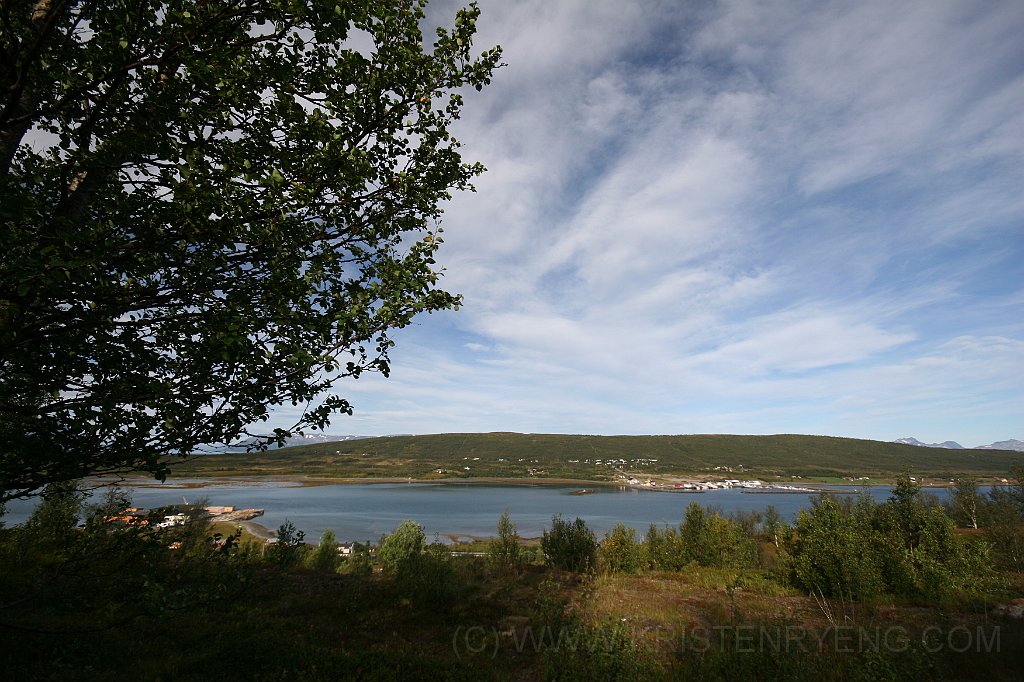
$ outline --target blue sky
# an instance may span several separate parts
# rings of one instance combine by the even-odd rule
[[[721,1],[482,0],[478,45],[502,44],[507,64],[483,93],[470,92],[457,132],[466,156],[489,167],[474,193],[455,196],[443,219],[445,287],[465,297],[463,310],[425,317],[396,336],[392,375],[339,383],[337,391],[355,403],[354,417],[336,417],[330,433],[377,434],[499,430],[602,434],[723,433],[810,433],[889,440],[910,434],[926,441],[956,440],[969,447],[1024,435],[1024,41],[1024,9],[1018,1]],[[456,4],[434,0],[431,13],[451,15]]]

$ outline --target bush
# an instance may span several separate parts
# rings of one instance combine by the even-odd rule
[[[833,499],[825,498],[808,510],[801,511],[796,521],[794,539],[789,549],[793,582],[799,587],[828,596],[838,596],[857,599],[872,597],[884,591],[881,567],[875,556],[875,543],[882,540],[881,536],[872,538],[869,530],[850,516],[843,513]]]
[[[338,552],[338,544],[335,534],[330,530],[326,530],[323,534],[320,542],[316,549],[309,555],[307,563],[311,569],[326,572],[335,572],[338,568],[340,560]]]
[[[293,523],[287,520],[279,528],[277,532],[277,542],[269,547],[267,551],[267,557],[273,562],[282,567],[291,567],[301,562],[305,555],[306,547],[304,540],[304,531],[297,530]]]
[[[525,561],[525,554],[519,542],[515,524],[511,521],[509,511],[505,509],[498,522],[497,530],[498,534],[488,547],[488,562],[494,569],[504,572],[518,572],[522,567]]]
[[[584,520],[577,517],[573,523],[566,522],[559,513],[552,518],[552,527],[550,531],[545,531],[542,538],[541,545],[547,562],[556,567],[571,571],[583,571],[591,569],[596,565],[597,545],[595,535],[586,525]]]
[[[693,561],[704,567],[721,568],[735,568],[754,567],[757,562],[757,550],[752,536],[754,523],[750,522],[748,531],[738,522],[723,516],[717,512],[709,514],[700,504],[692,502],[688,505],[680,531],[682,557],[676,563],[688,563]]]
[[[787,548],[791,579],[797,586],[826,595],[864,599],[883,594],[915,598],[930,603],[943,602],[987,594],[998,587],[991,558],[985,544],[956,535],[954,523],[939,506],[928,506],[919,498],[916,487],[904,479],[887,503],[879,505],[864,499],[844,510],[833,500],[825,498],[817,501],[810,511],[801,512]]]
[[[683,549],[682,541],[676,529],[667,525],[661,530],[651,523],[644,541],[644,551],[645,563],[651,570],[672,571],[680,571],[690,562]]]
[[[599,553],[602,567],[608,571],[615,572],[633,573],[637,571],[644,565],[644,546],[636,541],[636,530],[628,527],[621,523],[606,533],[600,544]]]
[[[438,542],[427,545],[423,528],[415,521],[405,520],[393,532],[382,539],[378,552],[378,557],[385,570],[393,575],[400,593],[422,606],[439,607],[445,605],[455,592],[455,577],[448,548]]]
[[[415,570],[416,565],[425,548],[426,543],[424,531],[421,525],[411,520],[405,520],[390,534],[381,539],[378,554],[378,558],[385,571],[396,575],[408,573]]]

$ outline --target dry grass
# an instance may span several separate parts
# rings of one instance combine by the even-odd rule
[[[739,576],[723,571],[698,569],[677,574],[662,573],[603,575],[594,579],[590,604],[591,615],[596,618],[622,619],[642,630],[651,628],[678,631],[726,625],[769,623],[823,629],[840,625],[866,626],[883,625],[898,625],[913,633],[920,633],[931,626],[953,624],[974,627],[988,623],[984,605],[967,606],[957,609],[915,605],[894,600],[878,601],[868,604],[818,598],[779,586],[757,576]]]

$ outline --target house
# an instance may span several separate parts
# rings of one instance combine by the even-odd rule
[[[173,514],[164,516],[164,520],[156,524],[156,528],[165,528],[185,525],[188,519],[187,514]]]

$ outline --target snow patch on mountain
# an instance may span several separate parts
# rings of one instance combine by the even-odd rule
[[[940,443],[925,443],[913,437],[898,438],[894,442],[914,446],[938,448],[951,449],[967,449],[955,441],[947,441]],[[1024,441],[1013,439],[998,441],[988,445],[978,446],[972,449],[1008,450],[1024,452]]]

